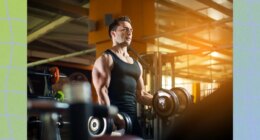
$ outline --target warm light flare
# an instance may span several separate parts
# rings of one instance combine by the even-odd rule
[[[221,55],[217,52],[213,51],[213,52],[209,54],[214,57],[219,57]]]

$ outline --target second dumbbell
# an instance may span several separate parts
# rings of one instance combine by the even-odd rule
[[[131,134],[132,130],[132,122],[130,117],[128,114],[121,112],[116,115],[117,116],[111,117],[97,117],[91,116],[88,120],[88,132],[91,137],[99,137],[105,135],[118,135]]]

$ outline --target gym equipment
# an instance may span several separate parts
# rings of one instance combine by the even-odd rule
[[[117,114],[119,115],[120,117],[121,115],[124,120],[125,128],[124,127],[125,131],[125,134],[131,134],[132,132],[133,127],[132,122],[130,117],[127,113],[121,112]]]
[[[176,87],[169,90],[161,89],[156,92],[153,98],[153,107],[158,116],[159,116],[164,119],[165,119],[176,114],[180,114],[184,112],[192,102],[192,99],[190,93],[185,89],[181,87]]]
[[[56,112],[55,114],[54,112],[52,113],[45,113],[40,115],[41,121],[42,121],[41,128],[41,138],[44,140],[44,139],[49,140],[61,140],[60,132],[59,127],[57,127],[58,116]]]
[[[28,70],[28,74],[31,75],[45,76],[49,78],[51,78],[52,85],[53,84],[54,84],[58,82],[61,76],[62,77],[67,77],[63,75],[60,75],[60,72],[58,67],[51,67],[47,70],[49,71],[44,71],[43,73],[41,72],[36,71]]]
[[[98,117],[90,116],[88,120],[88,133],[89,133],[91,137],[98,137],[102,136],[106,134],[111,134],[113,129],[112,130],[113,126],[113,123],[111,119],[103,117]]]
[[[54,84],[58,82],[60,77],[60,75],[59,68],[57,67],[53,67],[49,68],[49,70],[52,76],[51,80],[52,84]]]
[[[179,118],[182,117],[182,113],[190,106],[192,102],[191,95],[183,88],[179,87],[175,87],[170,90],[161,89],[156,92],[153,98],[153,106],[154,112],[160,117],[155,119],[159,120],[158,121],[158,127],[157,131],[154,131],[155,137],[153,138],[158,139],[164,139],[165,133],[165,128],[169,128],[173,126],[175,121],[178,121]],[[154,129],[156,129],[156,126],[154,126]]]
[[[80,72],[76,72],[72,73],[70,76],[69,74],[69,78],[71,82],[76,81],[86,82],[89,81],[85,74],[84,74]]]
[[[61,103],[64,99],[64,93],[61,91],[57,91],[57,92],[54,97],[56,97],[54,98],[58,101],[61,101]]]
[[[89,117],[81,113],[84,112],[88,112],[92,113],[93,117],[99,116],[101,117],[108,118],[108,116],[112,116],[117,114],[117,108],[113,106],[108,106],[110,107],[105,106],[86,104],[81,103],[79,104],[74,103],[74,104],[63,103],[52,100],[45,100],[35,99],[33,100],[28,100],[28,107],[29,117],[32,113],[33,115],[38,114],[40,114],[40,119],[36,118],[30,119],[28,121],[28,127],[29,125],[31,129],[33,124],[36,127],[36,129],[40,130],[39,137],[36,138],[39,139],[45,138],[48,139],[60,140],[60,133],[59,129],[63,127],[65,125],[69,125],[69,127],[72,127],[74,122],[74,128],[73,126],[74,131],[71,131],[73,135],[73,139],[83,139],[88,138],[87,128],[85,131],[81,128],[79,127],[85,127],[83,126],[76,126],[77,123],[81,123],[83,125],[87,126],[87,123],[82,123]],[[67,121],[63,120],[62,116],[57,115],[62,113],[63,114],[70,113],[70,121]],[[86,133],[85,136],[80,135],[74,136],[79,133]],[[81,115],[81,119],[76,118]],[[113,128],[109,128],[111,129],[111,133]],[[75,120],[71,121],[73,118]],[[37,128],[38,125],[39,126],[40,125],[41,126]],[[87,108],[84,110],[82,109]]]
[[[172,116],[173,114],[177,112],[179,106],[179,102],[178,98],[173,91],[169,90],[161,89],[156,92],[153,98],[153,107],[158,116],[163,117],[161,118],[166,118]]]
[[[124,134],[131,134],[133,128],[131,119],[129,115],[123,112],[119,112],[117,115],[123,120],[115,120],[115,118],[109,117],[98,117],[90,116],[88,120],[88,131],[90,135],[90,136],[94,137],[98,137],[103,136],[106,134],[110,135],[114,131],[118,130],[119,129],[124,129]],[[124,124],[123,126],[119,126],[119,124]],[[122,122],[117,122],[119,121],[124,121]],[[122,127],[124,128],[119,128]]]
[[[185,88],[179,87],[175,87],[170,90],[172,91],[177,95],[179,102],[179,107],[177,113],[179,113],[179,114],[184,112],[189,106],[191,103],[192,105],[192,98],[190,94]]]
[[[27,81],[28,97],[31,98],[49,97],[54,99],[54,98],[58,99],[56,96],[57,91],[53,90],[53,86],[57,84],[58,84],[59,81],[61,77],[66,77],[65,75],[61,75],[58,67],[35,67],[37,68],[32,68],[28,69]],[[58,96],[63,94],[58,93],[57,95],[58,97],[62,97],[63,96]]]
[[[39,99],[30,99],[32,100],[28,100],[27,107],[29,112],[32,113],[37,113],[52,112],[63,113],[67,112],[70,106],[70,104],[66,103],[58,102],[53,100]],[[91,105],[93,109],[92,114],[92,116],[96,116],[95,117],[99,116],[104,117],[113,116],[117,114],[118,110],[115,106],[111,106],[95,105]]]

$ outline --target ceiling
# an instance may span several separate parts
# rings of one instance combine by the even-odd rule
[[[169,63],[174,63],[174,75],[178,77],[186,78],[194,80],[207,82],[220,81],[227,78],[232,78],[233,72],[233,0],[155,0],[155,15],[156,35],[144,37],[143,40],[149,40],[153,39],[155,43],[149,45],[148,52],[153,52],[157,51],[161,52],[162,56],[164,74],[171,74]],[[91,22],[88,18],[89,13],[88,9],[90,5],[88,0],[61,0],[57,1],[45,0],[28,0],[28,62],[37,61],[41,59],[45,59],[76,52],[83,50],[93,49],[93,45],[88,44],[88,33],[91,29]],[[62,59],[59,64],[75,66],[81,67],[86,66],[92,66],[96,58],[94,52],[70,58]]]

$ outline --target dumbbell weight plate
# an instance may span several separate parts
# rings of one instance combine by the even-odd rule
[[[179,102],[179,108],[177,112],[179,113],[183,113],[192,102],[192,99],[190,94],[185,88],[179,87],[174,87],[176,88],[172,88],[171,91],[172,91],[177,95]]]
[[[58,82],[60,77],[60,75],[59,68],[57,67],[53,67],[49,68],[49,71],[52,76],[51,79],[52,84],[54,84]]]
[[[169,90],[161,89],[156,92],[153,98],[153,106],[155,111],[160,117],[165,118],[172,116],[178,109],[179,103],[179,101],[177,97],[173,91]]]
[[[107,120],[105,118],[101,117],[95,117],[91,116],[88,120],[88,131],[90,136],[95,137],[103,136],[106,133],[107,129]]]
[[[113,129],[114,121],[111,117],[107,117],[106,119],[107,121],[107,125],[106,132],[105,133],[109,135],[112,133]]]
[[[131,134],[132,132],[133,127],[132,122],[130,117],[127,113],[121,112],[118,114],[121,115],[123,118],[125,122],[125,134]]]

